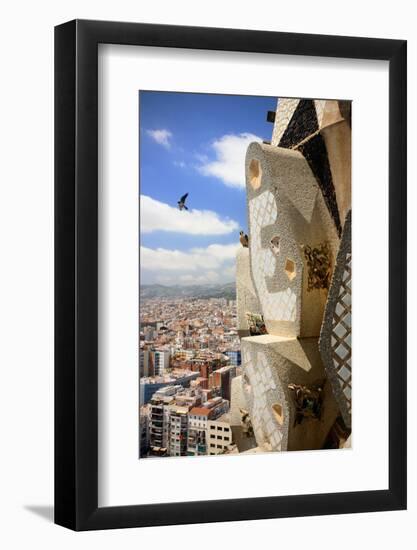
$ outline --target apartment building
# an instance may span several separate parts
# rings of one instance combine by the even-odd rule
[[[149,425],[149,415],[150,411],[148,406],[144,406],[140,408],[139,425],[139,450],[140,456],[147,456],[149,449],[150,438]]]
[[[229,357],[230,363],[230,365],[237,367],[241,366],[241,353],[240,349],[229,349],[224,352],[225,355]]]
[[[187,456],[187,451],[188,420],[188,414],[189,408],[186,406],[180,406],[173,404],[166,407],[168,414],[168,452],[169,456]]]
[[[168,430],[167,413],[165,409],[165,406],[173,402],[175,394],[181,389],[181,386],[167,386],[159,390],[153,395],[149,405],[149,443],[151,452],[153,447],[158,448],[167,448],[168,444]]]
[[[155,350],[151,352],[152,354],[154,369],[155,376],[162,376],[166,371],[169,367],[170,361],[170,350],[160,349],[159,350]]]
[[[207,424],[209,417],[213,415],[213,409],[206,407],[194,407],[189,411],[188,422],[188,437],[187,454],[190,456],[207,455]]]
[[[139,374],[141,378],[151,376],[153,375],[153,366],[152,361],[150,357],[150,350],[145,348],[141,348],[139,354]]]
[[[208,455],[214,455],[221,454],[227,451],[229,447],[233,444],[233,437],[230,422],[230,418],[228,414],[224,414],[216,419],[209,420],[207,424],[207,435]]]
[[[209,387],[215,387],[220,388],[220,392],[222,397],[230,402],[231,394],[231,382],[236,373],[236,367],[232,365],[228,365],[216,370],[209,376]]]

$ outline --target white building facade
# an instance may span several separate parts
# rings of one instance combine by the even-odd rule
[[[152,352],[154,369],[155,376],[162,376],[166,371],[169,367],[170,363],[170,355],[171,355],[169,350],[155,350]]]
[[[233,442],[232,432],[230,422],[228,415],[224,415],[215,420],[208,420],[207,427],[208,455],[214,455],[224,453]]]

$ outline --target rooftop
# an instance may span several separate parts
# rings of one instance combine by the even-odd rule
[[[222,374],[229,371],[230,370],[231,370],[235,367],[232,365],[228,365],[223,367],[222,367],[212,372],[214,373],[212,374],[216,373],[220,373]]]
[[[211,413],[211,409],[210,409],[206,407],[195,407],[190,410],[190,414],[192,415],[199,416],[207,416]]]
[[[149,377],[141,377],[140,384],[153,384],[170,383],[170,382],[174,383],[178,380],[189,377],[198,377],[199,373],[190,370],[182,369],[177,370],[179,371],[175,371],[168,374],[164,375]]]
[[[215,422],[221,422],[230,424],[231,418],[229,413],[226,413],[213,420]]]

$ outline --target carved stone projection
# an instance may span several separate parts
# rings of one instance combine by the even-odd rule
[[[249,248],[252,279],[269,334],[308,337],[319,335],[327,293],[326,289],[320,288],[308,291],[308,271],[302,247],[316,248],[327,242],[329,259],[333,262],[337,252],[339,240],[336,228],[328,210],[317,182],[306,160],[300,152],[254,143],[247,149],[246,164],[248,211],[250,238]]]
[[[308,272],[308,277],[307,292],[312,291],[315,289],[328,289],[329,287],[331,275],[331,253],[328,243],[323,243],[316,247],[304,246],[302,247],[307,264]]]
[[[320,420],[321,418],[323,403],[323,392],[325,381],[320,381],[320,382],[309,386],[291,383],[287,387],[293,392],[296,410],[294,425],[300,424],[304,419],[309,418]]]
[[[338,414],[338,409],[330,387],[325,381],[325,374],[318,347],[316,338],[299,339],[266,335],[242,339],[243,371],[243,386],[257,444],[265,449],[276,451],[317,449],[321,447]],[[304,408],[294,397],[292,387],[309,388],[305,391],[317,392],[316,381],[321,380],[320,393],[320,415],[309,414],[309,404],[313,412],[315,404],[307,403]],[[304,417],[300,423],[300,414]]]
[[[248,411],[244,409],[240,409],[241,416],[241,420],[242,432],[247,438],[253,437],[254,433],[253,432],[253,428],[249,413]]]
[[[351,342],[351,278],[352,274],[351,233],[351,213],[349,212],[346,218],[342,238],[331,285],[320,335],[319,346],[328,377],[331,382],[334,394],[341,411],[346,426],[351,427],[352,383],[352,368],[351,359],[352,355]]]

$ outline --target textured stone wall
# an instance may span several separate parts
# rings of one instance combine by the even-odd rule
[[[247,198],[248,204],[250,263],[253,282],[263,313],[269,334],[306,337],[319,336],[327,292],[319,290],[312,292],[307,291],[308,271],[302,246],[316,247],[328,242],[333,263],[339,246],[338,234],[316,180],[306,160],[300,152],[262,144],[254,143],[249,146],[246,157]],[[279,246],[272,246],[273,239],[279,239]]]
[[[241,426],[241,414],[240,409],[247,410],[248,406],[246,400],[243,388],[243,376],[238,376],[233,378],[231,382],[231,392],[230,415],[230,424],[234,426]]]
[[[246,315],[247,312],[261,314],[262,312],[252,281],[250,270],[249,248],[238,248],[238,251],[236,257],[236,280],[237,302],[238,330],[240,336],[245,336],[249,335],[248,325]]]
[[[244,377],[244,387],[257,443],[265,448],[275,451],[319,449],[322,445],[338,414],[338,409],[330,385],[325,384],[323,394],[323,416],[319,419],[307,418],[295,426],[295,417],[296,409],[292,393],[288,387],[290,383],[309,385],[324,379],[326,375],[319,351],[317,338],[299,339],[266,335],[242,339],[242,345]],[[277,404],[283,413],[276,415]]]

